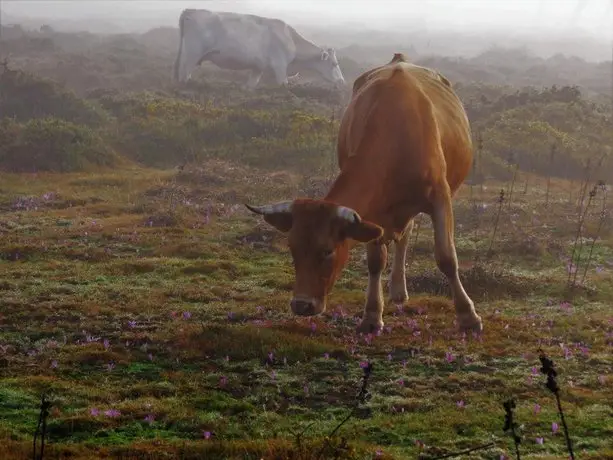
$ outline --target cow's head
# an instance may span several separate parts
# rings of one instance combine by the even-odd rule
[[[345,80],[338,62],[334,48],[327,48],[322,50],[320,56],[314,59],[313,63],[316,70],[324,79],[337,85],[345,85]]]
[[[292,311],[297,315],[308,316],[320,314],[325,311],[327,296],[346,262],[349,254],[349,239],[365,243],[383,236],[383,229],[376,224],[362,220],[358,214],[352,209],[321,200],[300,199],[298,200],[260,206],[246,205],[252,212],[263,215],[266,222],[280,231],[288,234],[288,242],[295,270],[295,281],[292,298],[290,303]]]

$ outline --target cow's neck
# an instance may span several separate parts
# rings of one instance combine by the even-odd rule
[[[363,219],[378,223],[379,219],[378,212],[385,203],[381,203],[380,196],[381,185],[380,181],[375,179],[380,176],[372,170],[377,165],[368,165],[360,164],[357,158],[353,158],[349,163],[339,174],[330,188],[324,199],[355,210]]]
[[[296,54],[294,58],[294,64],[299,64],[303,62],[307,62],[312,60],[321,58],[322,48],[316,45],[310,41],[305,38],[294,29],[290,28],[291,33],[296,49]]]

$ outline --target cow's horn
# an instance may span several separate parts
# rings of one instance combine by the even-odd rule
[[[291,212],[292,205],[292,201],[286,201],[273,204],[269,204],[261,206],[252,206],[248,204],[245,204],[246,207],[253,212],[258,214],[265,215],[279,213],[286,213]]]
[[[362,220],[361,219],[357,212],[354,210],[350,208],[342,206],[337,207],[337,216],[350,222],[351,223],[358,223]]]

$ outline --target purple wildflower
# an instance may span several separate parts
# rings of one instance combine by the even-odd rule
[[[556,434],[559,429],[559,425],[555,422],[553,422],[551,428],[552,429],[552,433]]]

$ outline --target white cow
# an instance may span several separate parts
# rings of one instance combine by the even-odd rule
[[[174,80],[180,82],[190,80],[192,71],[204,61],[209,61],[223,69],[252,71],[246,85],[250,88],[255,88],[259,83],[264,71],[271,71],[278,85],[288,84],[287,70],[289,65],[297,74],[302,70],[315,70],[326,80],[337,85],[346,84],[333,48],[321,48],[303,37],[292,27],[282,20],[262,17],[255,15],[230,12],[216,12],[200,9],[184,9],[179,18],[180,44],[174,67]]]

